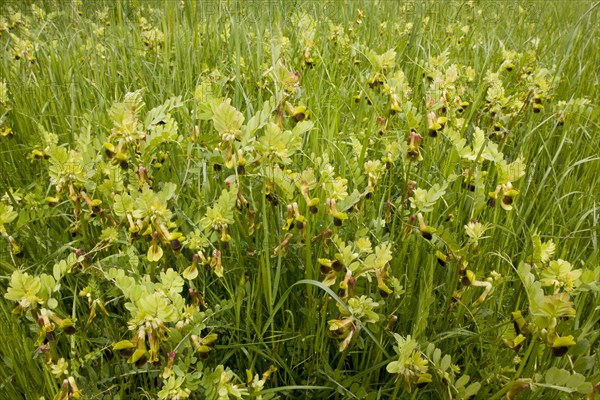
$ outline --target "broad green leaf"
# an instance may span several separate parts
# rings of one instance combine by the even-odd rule
[[[411,208],[415,209],[419,212],[424,212],[424,213],[433,211],[435,203],[446,193],[447,183],[440,184],[436,183],[428,190],[418,188],[414,190],[414,196],[410,198]]]
[[[9,287],[4,297],[9,300],[19,302],[24,299],[28,303],[35,303],[40,301],[37,295],[42,288],[42,285],[39,277],[31,276],[18,270],[11,275]]]
[[[465,374],[466,375],[463,375],[459,378],[457,379],[455,383],[455,387],[459,388],[463,387],[469,382],[470,376]]]
[[[446,354],[442,359],[440,364],[440,368],[443,372],[447,370],[450,366],[451,362],[451,356],[448,354]]]
[[[107,227],[102,230],[102,231],[99,238],[100,241],[104,241],[110,243],[117,241],[119,238],[119,231],[114,227]]]
[[[253,137],[258,130],[265,126],[271,117],[273,110],[273,105],[268,101],[263,102],[263,108],[256,113],[247,123],[246,125],[242,127],[243,137],[242,142],[245,143],[249,141],[251,137]]]
[[[170,112],[174,109],[183,106],[182,96],[176,96],[170,98],[161,105],[150,110],[146,115],[144,122],[146,129],[149,129],[151,126],[156,125],[162,122],[167,122],[167,120],[170,116]]]
[[[6,234],[6,229],[3,225],[10,223],[16,219],[19,214],[15,211],[14,211],[12,206],[4,204],[5,203],[0,202],[0,234]]]
[[[220,133],[228,133],[236,135],[240,133],[240,129],[244,121],[244,115],[232,106],[231,105],[231,99],[227,99],[220,104],[215,111],[212,119],[215,129]]]
[[[474,382],[467,387],[465,391],[464,396],[465,399],[469,399],[471,398],[478,393],[481,387],[481,383],[478,382]]]
[[[434,364],[438,364],[440,360],[441,356],[441,350],[438,348],[436,348],[433,353],[433,355],[432,360]]]

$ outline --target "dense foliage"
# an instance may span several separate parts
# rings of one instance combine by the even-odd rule
[[[598,2],[448,2],[338,1],[332,2],[170,1],[3,1],[0,19],[0,311],[0,399],[41,399],[268,399],[283,398],[392,399],[401,398],[480,399],[595,398],[600,390],[598,222],[599,74]]]

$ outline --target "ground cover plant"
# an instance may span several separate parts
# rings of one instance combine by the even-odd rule
[[[522,1],[417,2],[399,1],[4,1],[0,13],[0,379],[0,399],[541,399],[597,398],[600,391],[598,217],[600,146],[598,98],[599,66],[598,1]]]

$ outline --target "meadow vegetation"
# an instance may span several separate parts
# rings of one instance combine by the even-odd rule
[[[0,399],[535,399],[599,398],[600,378],[599,152],[599,3],[590,1],[293,1],[189,0],[3,1],[0,10]]]

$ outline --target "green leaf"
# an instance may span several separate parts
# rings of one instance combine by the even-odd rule
[[[311,121],[305,120],[296,124],[294,128],[292,129],[292,133],[294,136],[298,136],[308,132],[313,129],[314,125],[315,124]]]
[[[110,243],[117,241],[119,238],[119,231],[114,227],[107,227],[102,230],[102,231],[99,238],[100,241],[104,241]]]
[[[177,185],[175,183],[171,182],[165,182],[160,192],[156,193],[159,200],[163,203],[167,203],[174,195],[177,189]]]
[[[444,195],[447,187],[447,183],[443,183],[442,185],[435,183],[429,190],[425,190],[420,188],[415,189],[414,196],[410,198],[411,208],[415,209],[419,212],[424,212],[422,213],[433,211],[435,203]]]
[[[41,299],[45,300],[50,298],[52,292],[58,289],[57,284],[53,276],[46,274],[40,274],[39,278],[41,286],[38,295]]]
[[[42,285],[39,277],[35,277],[17,270],[11,276],[9,287],[4,297],[9,300],[16,301],[26,300],[29,303],[39,302],[41,300],[36,296],[42,287]]]
[[[401,366],[401,363],[397,361],[393,361],[388,364],[387,364],[386,368],[387,372],[391,373],[392,374],[399,374],[403,370]]]
[[[590,382],[585,382],[576,387],[576,391],[582,394],[589,394],[593,392],[594,388],[592,383]]]
[[[180,275],[172,268],[168,268],[165,272],[160,272],[160,281],[162,289],[169,293],[180,293],[183,289],[184,281]]]
[[[572,388],[576,389],[585,382],[585,377],[582,375],[575,372],[568,378],[566,382],[566,386]]]
[[[463,375],[459,378],[456,380],[455,385],[456,388],[461,388],[463,387],[469,382],[470,376],[465,374],[466,375]]]
[[[125,94],[123,102],[113,104],[108,111],[109,116],[116,126],[120,126],[123,122],[136,117],[145,104],[142,98],[143,89],[140,89],[134,92],[129,92]]]
[[[582,373],[591,369],[592,369],[595,363],[594,358],[591,356],[585,356],[577,359],[574,363],[574,370],[580,373]],[[571,353],[573,352],[571,349]]]
[[[4,204],[5,203],[0,202],[0,234],[6,234],[6,230],[4,224],[10,223],[16,219],[19,214],[15,211],[14,211],[12,206]]]
[[[467,399],[468,399],[477,394],[481,387],[481,383],[477,382],[474,382],[467,387],[464,394],[464,398]]]
[[[440,360],[441,356],[441,351],[439,348],[435,348],[435,351],[434,349],[432,360],[434,364],[438,364]]]
[[[240,129],[244,121],[244,115],[232,106],[231,105],[231,99],[227,99],[220,104],[215,111],[212,119],[215,129],[220,133],[227,133],[236,134],[236,132],[241,133]]]
[[[144,120],[144,124],[147,129],[162,122],[167,122],[167,120],[170,116],[169,113],[174,109],[183,106],[182,96],[176,96],[171,98],[170,98],[163,104],[148,111]]]
[[[277,165],[273,167],[267,167],[266,172],[266,177],[274,182],[283,192],[284,198],[288,201],[293,199],[296,189],[291,178]]]
[[[552,367],[546,371],[545,378],[545,382],[549,384],[560,386],[564,386],[571,377],[570,373],[566,370],[555,367]]]
[[[341,211],[345,211],[347,210],[359,202],[360,198],[360,193],[356,188],[354,191],[345,198],[339,202],[337,204],[338,210]]]
[[[503,160],[497,163],[498,171],[498,184],[505,184],[509,182],[514,182],[518,180],[526,174],[527,165],[522,157],[518,157],[516,160],[509,164],[507,164],[505,160]]]
[[[242,142],[245,143],[249,141],[251,137],[253,137],[257,131],[266,125],[270,118],[272,114],[274,107],[268,100],[263,103],[263,108],[253,116],[243,128],[242,127],[243,137]]]
[[[69,268],[69,266],[65,260],[62,260],[57,263],[54,264],[53,269],[53,275],[55,280],[58,281],[62,278]]]
[[[47,305],[49,309],[56,309],[54,308],[58,307],[58,302],[57,300],[53,298],[49,298],[47,302]]]
[[[451,361],[451,356],[448,354],[446,354],[442,359],[440,365],[440,369],[443,373],[444,372],[450,367]]]

